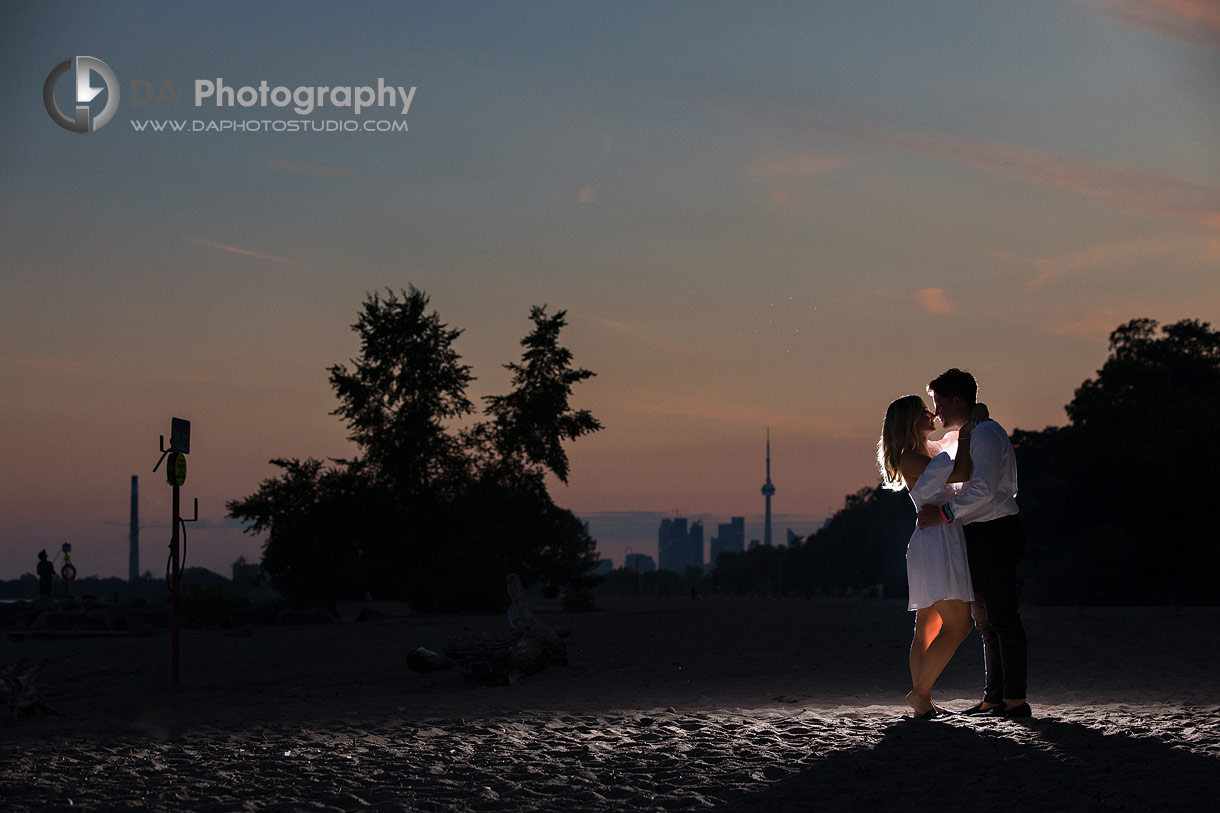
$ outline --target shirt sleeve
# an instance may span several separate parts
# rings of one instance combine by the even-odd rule
[[[993,422],[985,422],[975,429],[970,438],[970,454],[972,465],[971,479],[961,493],[951,501],[955,517],[964,524],[981,514],[994,503],[995,493],[1001,477],[1002,449],[996,430],[999,426]]]
[[[931,459],[917,481],[910,489],[911,495],[916,504],[921,507],[933,502],[944,488],[954,466],[954,462],[947,453],[941,452]]]

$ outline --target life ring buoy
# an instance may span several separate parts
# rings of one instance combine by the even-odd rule
[[[69,563],[67,563],[62,566],[60,573],[61,577],[66,581],[73,581],[77,574],[75,566]]]

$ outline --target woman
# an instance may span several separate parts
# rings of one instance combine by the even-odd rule
[[[956,521],[913,532],[906,551],[910,609],[916,612],[915,630],[910,653],[910,666],[913,688],[905,699],[915,716],[926,720],[947,713],[931,701],[932,686],[972,627],[969,604],[974,598],[961,525]],[[959,432],[956,460],[929,438],[935,430],[935,416],[919,395],[908,395],[889,404],[878,446],[878,460],[884,486],[893,491],[908,488],[917,510],[925,505],[947,503],[954,495],[953,484],[970,480],[969,436],[975,425],[987,415],[982,405]]]

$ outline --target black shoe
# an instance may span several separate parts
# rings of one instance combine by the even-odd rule
[[[982,712],[980,716],[991,718],[1014,719],[1024,719],[1032,717],[1032,711],[1028,703],[1023,703],[1011,708],[1002,703],[1002,704],[985,712]]]
[[[999,710],[1003,710],[1003,703],[988,709],[982,709],[983,702],[981,702],[968,709],[958,713],[965,716],[977,716],[984,715],[991,716],[994,711]]]
[[[1002,716],[1007,719],[1024,719],[1032,717],[1032,710],[1028,703],[1023,703],[1009,709],[1005,709]]]

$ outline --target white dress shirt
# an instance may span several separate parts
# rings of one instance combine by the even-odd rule
[[[988,420],[978,425],[970,436],[970,453],[973,469],[972,478],[951,502],[955,517],[965,524],[988,521],[1019,513],[1016,501],[1017,487],[1017,469],[1015,453],[1007,433],[996,421]]]

